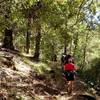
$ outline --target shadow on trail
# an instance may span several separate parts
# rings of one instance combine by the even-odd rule
[[[67,100],[96,100],[96,98],[88,95],[76,95],[71,98]]]

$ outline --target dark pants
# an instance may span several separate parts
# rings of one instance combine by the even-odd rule
[[[64,73],[65,75],[65,79],[66,77],[67,81],[74,81],[74,77],[75,75],[73,71],[65,71]]]

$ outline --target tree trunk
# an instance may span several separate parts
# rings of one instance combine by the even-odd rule
[[[55,44],[53,42],[52,47],[52,51],[51,49],[52,54],[51,57],[51,61],[57,61],[57,56],[55,52]]]
[[[65,36],[64,41],[64,54],[67,54],[67,42],[66,44],[67,41]]]
[[[28,27],[27,25],[28,29],[27,27],[26,39],[26,53],[29,53],[30,45],[30,34],[31,34],[30,30],[31,18],[28,18]]]
[[[57,56],[58,55],[54,54],[53,53],[52,58],[51,60],[55,62],[57,61]]]
[[[79,36],[78,31],[75,35],[74,46],[74,50],[73,55],[76,56],[78,43],[78,38]]]
[[[27,29],[26,40],[26,53],[28,54],[29,53],[30,43],[29,39],[30,35],[29,31]]]
[[[6,27],[5,31],[3,43],[2,47],[7,49],[14,50],[13,41],[13,33],[12,29],[7,29]]]
[[[83,71],[84,66],[86,66],[86,57],[87,49],[87,45],[89,37],[89,33],[87,33],[85,39],[85,43],[83,51],[83,63],[81,68]]]
[[[36,30],[37,34],[36,32],[35,43],[35,51],[33,59],[36,61],[39,61],[40,49],[41,36],[41,26],[39,25]]]

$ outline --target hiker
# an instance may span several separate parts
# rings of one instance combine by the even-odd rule
[[[71,94],[73,90],[73,86],[75,77],[76,72],[75,74],[76,67],[75,67],[73,58],[70,54],[69,56],[68,54],[66,64],[64,66],[64,70],[65,78],[67,79],[68,83],[68,94]]]

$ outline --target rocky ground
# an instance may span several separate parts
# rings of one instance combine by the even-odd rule
[[[91,89],[89,91],[88,85],[84,83],[81,79],[77,78],[75,82],[75,86],[74,89],[72,97],[71,95],[70,97],[67,93],[67,84],[66,80],[62,77],[61,72],[59,69],[59,68],[53,66],[53,69],[49,70],[46,71],[45,74],[39,74],[27,63],[24,60],[21,56],[15,53],[10,52],[6,51],[0,51],[0,88],[0,100],[99,100],[99,96],[95,95],[95,90]],[[94,90],[94,94],[93,92]]]

